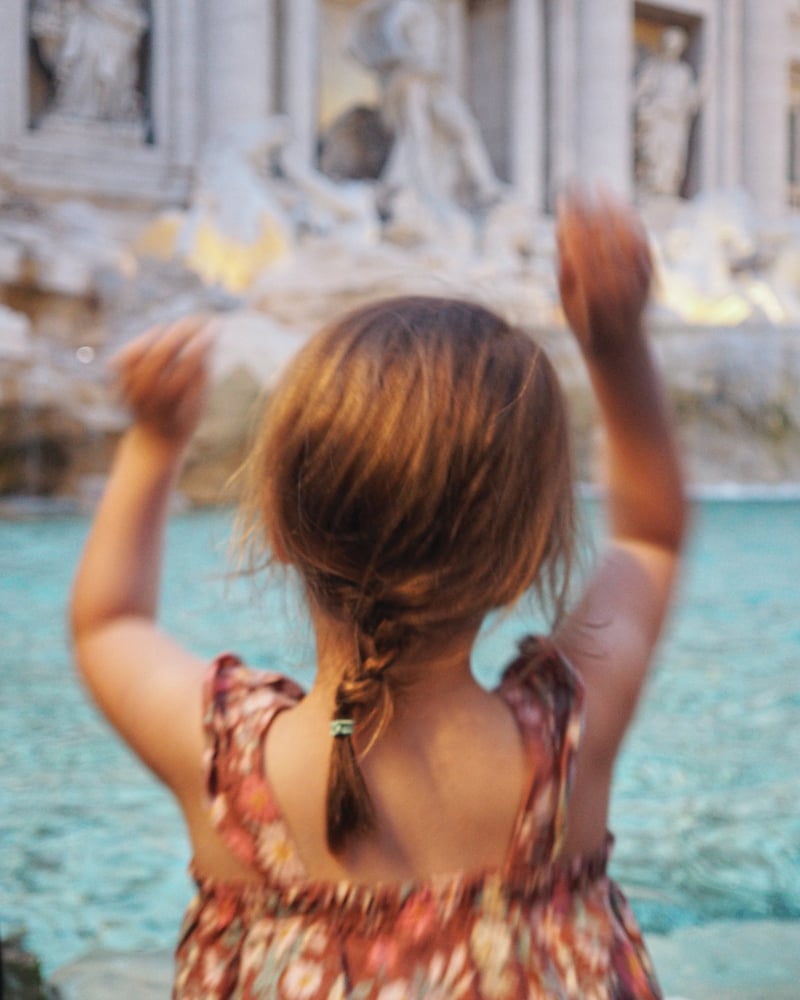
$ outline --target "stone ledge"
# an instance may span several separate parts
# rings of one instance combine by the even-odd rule
[[[170,951],[152,953],[94,952],[56,971],[50,979],[50,984],[57,988],[59,1000],[106,1000],[110,997],[119,997],[125,1000],[170,1000],[173,977],[173,956]]]
[[[665,993],[698,1000],[798,1000],[800,991],[800,921],[766,921],[720,921],[700,927],[683,928],[668,935],[647,935],[647,941]]]
[[[668,1000],[797,1000],[800,980],[800,922],[757,921],[753,922],[723,921],[701,927],[688,927],[667,935],[647,934],[647,941]],[[119,996],[129,1000],[169,1000],[174,962],[170,951],[139,954],[99,951],[58,970],[49,981],[58,988],[61,1000],[108,1000],[108,996]]]

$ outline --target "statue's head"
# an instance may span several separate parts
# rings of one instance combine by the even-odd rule
[[[661,37],[661,44],[662,50],[665,54],[674,58],[679,58],[686,50],[688,43],[688,34],[683,28],[676,26],[672,26],[665,29]]]

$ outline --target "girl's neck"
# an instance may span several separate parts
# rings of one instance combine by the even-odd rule
[[[402,711],[403,707],[413,705],[415,712],[420,706],[457,696],[466,689],[478,686],[472,676],[470,655],[481,622],[475,622],[439,640],[420,643],[404,654],[389,668],[396,691],[396,709]],[[331,699],[345,666],[357,655],[355,634],[352,624],[344,623],[317,609],[311,609],[316,638],[317,658],[317,673],[313,691],[327,700]]]

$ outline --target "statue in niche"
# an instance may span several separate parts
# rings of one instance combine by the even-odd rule
[[[139,56],[142,37],[149,24],[144,0],[38,0],[31,11],[31,31],[38,44],[43,63],[52,74],[55,88],[52,111],[64,116],[96,121],[122,123],[140,122],[142,118],[141,96],[137,88],[139,73]]]
[[[475,118],[444,74],[439,15],[430,0],[365,0],[354,13],[350,52],[367,68],[377,74],[381,89],[381,111],[385,126],[393,136],[391,150],[381,175],[382,207],[391,214],[398,197],[409,195],[422,207],[444,217],[456,206],[473,210],[485,208],[497,201],[502,187],[494,173]]]
[[[662,33],[660,51],[646,56],[636,77],[634,91],[636,131],[636,170],[638,187],[644,194],[679,197],[687,170],[691,124],[701,105],[703,94],[692,68],[683,58],[688,42],[688,35],[681,27],[669,27]]]

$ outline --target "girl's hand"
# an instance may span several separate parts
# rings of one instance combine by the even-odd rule
[[[112,360],[111,365],[116,374],[122,396],[132,411],[136,425],[146,430],[171,447],[181,449],[187,444],[200,421],[208,389],[207,359],[213,340],[213,332],[206,317],[193,316],[168,324],[155,326],[122,349]]]
[[[565,315],[587,358],[597,358],[617,353],[641,330],[641,318],[649,296],[652,272],[652,260],[644,229],[632,210],[606,193],[595,199],[573,192],[561,199],[558,210],[557,233],[559,256],[558,283]]]

